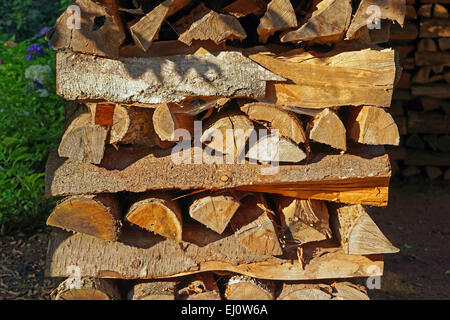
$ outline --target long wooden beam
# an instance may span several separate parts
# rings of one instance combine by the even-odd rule
[[[301,266],[298,260],[283,259],[264,255],[250,251],[235,236],[219,237],[213,232],[205,229],[200,232],[186,232],[189,242],[179,244],[174,241],[136,230],[125,232],[119,242],[110,242],[86,235],[63,232],[54,232],[49,243],[45,274],[49,277],[68,277],[71,270],[79,265],[80,277],[139,279],[151,279],[176,277],[208,271],[225,271],[237,273],[261,279],[282,280],[297,280],[330,279],[372,276],[375,270],[381,276],[383,267],[381,256],[346,255],[339,247],[305,248],[304,255],[307,259]],[[202,242],[210,242],[194,244],[195,238]]]
[[[54,152],[50,155],[46,168],[46,195],[50,197],[81,194],[114,193],[123,191],[136,192],[143,192],[151,190],[181,190],[204,189],[208,190],[231,189],[275,193],[298,198],[307,198],[347,203],[359,203],[378,206],[386,206],[388,199],[388,189],[391,172],[389,158],[382,147],[372,147],[364,146],[349,151],[353,154],[316,154],[304,164],[272,166],[246,162],[242,164],[194,164],[177,164],[168,150],[155,151],[143,148],[121,147],[118,152],[113,148],[107,148],[102,162],[99,166],[69,159],[60,158]],[[187,160],[203,151],[195,146],[187,151]]]

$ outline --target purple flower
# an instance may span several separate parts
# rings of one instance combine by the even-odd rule
[[[44,88],[44,85],[40,82],[38,80],[34,80],[33,83],[34,85],[33,90],[40,89]]]
[[[33,52],[37,55],[42,54],[44,51],[44,47],[41,45],[32,45],[25,51],[29,52]]]
[[[40,37],[41,35],[41,37],[46,35],[50,30],[50,27],[44,27],[40,30],[39,35]]]
[[[0,65],[2,65],[3,64],[3,60],[0,59]]]
[[[26,56],[26,60],[32,60],[34,57],[35,56],[31,54],[27,54]]]

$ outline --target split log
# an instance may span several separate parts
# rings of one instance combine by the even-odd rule
[[[89,111],[88,107],[84,104],[72,101],[68,101],[65,106],[65,110],[64,117],[65,121],[64,122],[64,130],[66,131],[67,129],[74,120],[82,114],[86,113],[90,112]]]
[[[99,104],[87,103],[94,118],[95,124],[110,128],[109,144],[130,144],[150,147],[157,146],[159,142],[155,135],[155,131],[152,122],[152,118],[154,110],[148,108],[127,106],[112,104]]]
[[[433,10],[433,18],[444,19],[448,19],[449,17],[449,13],[447,9],[447,8],[440,4],[435,4]]]
[[[240,23],[236,18],[230,15],[222,14],[212,11],[211,11],[193,23],[188,30],[179,36],[178,40],[189,45],[191,44],[193,40],[211,40],[217,44],[221,44],[228,40],[238,39],[241,40],[245,39],[247,35]]]
[[[390,37],[390,41],[400,41],[398,42],[414,41],[418,38],[419,34],[419,29],[416,23],[407,20],[402,28],[400,25],[396,24],[391,27]]]
[[[245,157],[252,161],[258,161],[262,163],[297,163],[305,159],[307,156],[303,150],[291,140],[281,137],[277,134],[268,134],[255,141],[250,142],[249,149]]]
[[[125,218],[129,222],[142,228],[178,242],[182,242],[182,215],[181,210],[177,202],[171,199],[170,195],[160,192],[157,193],[149,194],[145,196],[140,200],[134,203],[130,208]]]
[[[296,283],[283,283],[282,290],[277,299],[278,300],[332,300],[332,289],[330,286],[323,284],[318,284]]]
[[[418,12],[417,12],[419,17],[426,18],[431,18],[432,16],[432,10],[433,4],[424,4],[419,7]]]
[[[367,290],[362,286],[347,282],[334,282],[331,286],[334,290],[333,295],[335,300],[371,300],[367,294]]]
[[[191,136],[194,132],[194,125],[195,117],[189,115],[184,113],[177,112],[180,108],[174,104],[170,105],[165,103],[165,104],[158,105],[153,114],[153,125],[156,132],[159,137],[163,141],[168,141],[175,142],[179,141],[181,137],[174,134],[180,129],[184,129],[188,131]]]
[[[255,129],[253,124],[249,118],[243,113],[233,110],[229,110],[225,109],[217,113],[206,121],[204,125],[204,129],[200,141],[213,150],[227,156],[230,160],[238,159],[242,159],[242,154],[249,138],[253,134]]]
[[[269,37],[273,35],[275,32],[297,27],[298,24],[295,12],[290,1],[288,0],[273,0],[268,4],[266,14],[261,18],[260,23],[257,29],[258,33],[260,42],[267,43]]]
[[[203,195],[196,197],[189,207],[189,215],[193,218],[217,233],[222,234],[230,221],[240,206],[239,200],[231,194],[214,194],[210,195]]]
[[[188,278],[181,286],[181,287],[177,292],[177,300],[221,300],[220,292],[218,288],[215,280],[212,273],[201,273]]]
[[[281,42],[291,42],[312,41],[316,43],[321,43],[336,42],[342,40],[350,23],[352,14],[352,6],[350,0],[325,0],[318,3],[316,11],[313,12],[310,19],[296,31],[291,31],[281,38]]]
[[[251,104],[246,104],[240,108],[250,119],[256,122],[261,122],[268,128],[277,130],[281,136],[289,139],[298,144],[306,142],[306,135],[301,121],[297,115],[292,112],[284,110],[276,106],[262,103],[249,103]]]
[[[445,51],[450,50],[450,38],[441,38],[439,39],[438,40],[438,44],[441,51]]]
[[[403,27],[406,13],[406,4],[405,0],[389,0],[385,1],[381,4],[379,0],[362,0],[354,17],[348,29],[347,34],[347,39],[353,39],[358,38],[362,30],[368,29],[368,21],[373,17],[375,19],[379,18],[375,15],[374,17],[374,10],[370,10],[370,6],[375,6],[380,9],[380,14],[379,19],[385,19],[393,21],[396,21],[399,25]],[[377,21],[373,21],[375,25]]]
[[[163,281],[154,281],[139,283],[133,286],[132,290],[128,294],[127,299],[130,300],[175,300],[175,294],[176,288],[178,281],[165,280]]]
[[[221,52],[216,56],[211,54],[197,55],[180,55],[168,57],[138,58],[123,58],[119,60],[106,59],[70,52],[57,52],[57,87],[58,94],[67,100],[92,100],[109,101],[117,103],[127,103],[158,104],[174,102],[180,102],[189,97],[195,96],[216,97],[228,97],[241,96],[253,98],[264,98],[266,91],[266,81],[284,81],[284,79],[266,70],[238,52]]]
[[[450,53],[446,52],[416,52],[415,57],[415,61],[417,66],[433,66],[437,65],[450,66]]]
[[[314,200],[303,200],[280,196],[274,196],[274,200],[280,220],[284,239],[288,241],[294,241],[298,244],[301,245],[305,243],[325,240],[332,236],[329,224],[329,215],[325,202]]]
[[[264,14],[267,6],[266,2],[263,0],[237,0],[222,9],[223,12],[233,16],[237,18],[241,18],[253,14],[258,16]]]
[[[432,75],[432,70],[434,66],[426,66],[419,69],[413,78],[413,83],[426,84],[436,82],[444,79],[444,75]]]
[[[75,120],[73,120],[63,136],[58,149],[59,156],[81,161],[98,164],[102,161],[104,155],[105,147],[108,131],[106,128],[92,123],[92,116],[90,112],[79,115]]]
[[[422,39],[418,42],[417,47],[417,51],[420,52],[437,52],[438,50],[438,48],[435,41],[434,40],[430,38],[425,38],[427,39]]]
[[[67,266],[78,265],[82,260],[83,266],[80,271],[82,277],[89,276],[100,278],[145,279],[169,278],[210,271],[227,271],[261,279],[286,280],[335,279],[342,278],[372,276],[374,267],[382,273],[383,267],[383,262],[380,256],[365,256],[345,254],[341,248],[304,248],[305,256],[311,257],[303,268],[297,260],[289,260],[266,256],[250,251],[233,235],[202,246],[186,243],[179,244],[171,240],[162,238],[147,232],[136,230],[129,232],[123,232],[120,242],[111,242],[80,234],[71,234],[64,232],[54,232],[50,240],[46,263],[45,275],[49,277],[66,277],[70,276]],[[204,237],[203,232],[197,229],[191,232],[198,238]]]
[[[365,106],[362,107],[350,108],[350,114],[347,129],[348,134],[351,139],[359,143],[377,145],[393,145],[398,146],[400,143],[400,137],[399,130],[392,116],[387,112],[381,108]]]
[[[325,109],[316,116],[308,125],[309,139],[321,143],[326,144],[336,149],[347,151],[346,134],[346,130],[344,125],[338,116],[335,112],[329,109]]]
[[[86,0],[78,0],[74,4],[80,9],[79,13],[70,7],[59,17],[54,28],[47,34],[47,38],[51,46],[56,50],[68,48],[74,51],[114,58],[119,56],[119,47],[125,39],[125,35],[122,24],[109,13],[107,8],[92,1]],[[76,24],[79,23],[79,28]]]
[[[192,0],[166,0],[160,4],[146,15],[130,28],[131,34],[135,42],[143,51],[147,51],[151,45],[154,40],[158,39],[158,34],[162,24],[166,19],[177,12],[182,9],[189,4]]]
[[[230,225],[236,236],[243,245],[253,252],[265,255],[281,255],[283,251],[280,244],[277,231],[277,227],[275,224],[273,214],[268,207],[267,203],[262,193],[251,195],[241,200],[241,205],[231,220]]]
[[[106,279],[102,279],[84,278],[86,277],[79,279],[73,278],[69,278],[62,282],[50,295],[52,300],[122,300],[116,284],[114,280]]]
[[[228,300],[275,300],[275,293],[276,287],[274,282],[265,280],[259,280],[257,279],[239,275],[230,278],[227,284],[225,292],[225,298]]]
[[[247,163],[237,164],[225,164],[222,157],[214,159],[216,163],[210,162],[199,166],[193,162],[195,153],[210,160],[206,157],[201,148],[196,147],[182,151],[153,150],[144,148],[122,147],[120,151],[108,147],[101,166],[60,158],[55,153],[51,153],[46,165],[46,196],[59,196],[81,194],[93,194],[107,192],[113,193],[122,191],[139,192],[162,189],[179,189],[183,190],[202,189],[210,190],[227,189],[235,189],[247,191],[274,193],[297,198],[322,200],[383,206],[387,204],[388,186],[391,173],[389,162],[389,156],[385,154],[383,147],[378,147],[359,145],[349,150],[349,154],[339,155],[318,153],[312,156],[307,165],[284,165],[277,167],[277,174],[267,174],[267,170],[273,170],[273,166]]]
[[[416,85],[411,87],[411,91],[413,96],[423,96],[441,99],[450,99],[450,84],[436,84],[434,85],[428,85],[422,86]]]
[[[430,180],[434,180],[440,177],[443,173],[442,169],[441,169],[438,167],[430,166],[426,166],[425,169],[425,171],[427,175]]]
[[[71,196],[60,201],[47,219],[47,225],[57,227],[66,230],[88,234],[106,240],[113,241],[117,241],[122,225],[121,221],[122,217],[119,204],[114,196],[106,194],[94,195]]]
[[[332,218],[333,218],[335,232],[344,250],[348,254],[359,254],[363,255],[384,254],[395,253],[399,251],[383,234],[368,214],[362,205],[342,206],[337,206],[337,205],[332,208],[333,214]]]
[[[364,105],[390,107],[398,67],[394,50],[388,49],[355,47],[353,43],[348,44],[344,42],[336,45],[334,50],[327,53],[311,52],[305,52],[301,49],[293,50],[283,54],[277,55],[270,52],[262,52],[250,53],[249,58],[271,71],[289,80],[295,84],[274,83],[268,82],[266,100],[274,104],[318,109],[349,105],[355,106]]]

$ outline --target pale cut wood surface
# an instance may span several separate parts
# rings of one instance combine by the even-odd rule
[[[80,8],[80,29],[76,28],[74,18],[77,13],[73,11],[65,11],[58,19],[54,28],[48,33],[47,37],[51,46],[56,50],[68,48],[74,51],[87,53],[101,56],[114,57],[119,57],[119,47],[125,39],[125,34],[121,22],[108,13],[108,9],[92,1],[86,0],[78,0],[73,4]],[[68,25],[74,26],[70,29]]]
[[[380,10],[380,19],[387,19],[393,21],[395,21],[402,26],[403,26],[405,20],[406,10],[406,0],[362,0],[354,17],[347,32],[347,39],[353,39],[359,36],[358,30],[359,32],[363,28],[367,29],[367,25],[370,17],[373,15],[373,11],[368,10],[370,6],[377,6]]]
[[[343,206],[333,205],[332,210],[333,214],[332,218],[334,222],[333,225],[337,236],[344,250],[348,254],[360,254],[364,255],[398,253],[399,249],[392,245],[368,214],[362,205]]]
[[[118,239],[122,225],[122,216],[120,207],[118,202],[114,195],[101,194],[99,195],[91,195],[71,196],[60,201],[47,219],[47,225],[57,227],[65,230],[87,234],[106,240],[115,241]]]
[[[276,287],[273,281],[261,280],[245,276],[238,275],[230,278],[227,283],[225,293],[224,295],[227,300],[274,300]]]
[[[280,136],[276,134],[270,134],[258,139],[255,143],[250,146],[246,156],[250,160],[256,160],[262,163],[270,163],[274,161],[284,163],[299,163],[307,157],[306,153],[297,145],[289,139]]]
[[[175,102],[180,102],[186,98],[195,96],[220,97],[241,97],[264,98],[266,90],[266,81],[284,81],[284,79],[258,65],[238,52],[222,52],[215,55],[210,54],[192,55],[179,55],[167,57],[139,58],[125,58],[115,60],[97,57],[60,50],[57,54],[57,93],[67,100],[96,100],[120,103],[133,103],[156,104]]]
[[[176,293],[177,300],[221,300],[220,292],[212,273],[201,273],[199,274],[195,274],[192,276],[187,277],[187,279],[183,279],[183,283],[181,284],[181,288],[178,289]]]
[[[128,294],[127,297],[128,300],[175,300],[175,291],[179,281],[167,280],[161,281],[148,281],[139,283],[133,286],[133,287]]]
[[[348,41],[336,44],[335,49],[327,53],[312,52],[305,52],[301,49],[295,49],[278,55],[259,47],[247,51],[250,58],[265,68],[291,81],[292,83],[278,83],[268,82],[266,100],[274,104],[317,109],[349,105],[354,106],[364,105],[389,107],[391,103],[394,85],[399,67],[394,50],[390,49],[382,49],[378,47],[367,47]]]
[[[247,35],[240,23],[236,18],[230,15],[222,14],[212,11],[210,11],[199,20],[194,22],[187,31],[180,35],[178,40],[191,46],[193,40],[211,40],[217,44],[221,44],[228,40],[238,39],[241,40],[245,39]]]
[[[328,145],[336,149],[347,151],[346,133],[346,129],[344,125],[338,116],[335,112],[327,108],[318,114],[311,122],[308,126],[309,136],[310,140]]]
[[[273,0],[268,4],[266,14],[261,18],[260,23],[257,29],[258,33],[260,42],[266,43],[269,37],[273,35],[275,32],[288,29],[297,27],[298,24],[294,9],[291,4],[290,0]]]
[[[291,42],[312,41],[318,43],[336,42],[342,40],[349,25],[351,20],[352,11],[351,0],[323,0],[317,6],[317,10],[313,12],[311,18],[297,30],[289,32],[281,38],[281,42]]]
[[[379,256],[371,256],[347,255],[340,248],[310,249],[304,249],[310,257],[302,269],[298,261],[283,259],[261,255],[250,251],[240,244],[239,240],[233,236],[228,237],[200,246],[191,243],[182,246],[171,240],[163,240],[159,237],[148,234],[139,234],[133,230],[133,234],[123,235],[122,242],[109,242],[85,235],[60,232],[53,233],[49,245],[45,275],[51,277],[65,277],[69,276],[67,269],[70,265],[81,265],[81,276],[90,276],[101,278],[148,279],[158,278],[177,277],[207,271],[227,271],[262,279],[285,280],[298,280],[361,277],[373,275],[374,268],[378,268],[382,274],[383,263]],[[203,238],[208,237],[207,228],[202,234],[195,236]]]
[[[259,164],[206,164],[198,165],[194,163],[175,165],[169,151],[140,148],[122,147],[119,152],[111,148],[107,149],[101,166],[60,158],[55,153],[51,153],[46,165],[46,196],[61,196],[75,194],[130,191],[131,192],[144,192],[149,190],[168,189],[237,189],[262,192],[271,192],[294,197],[343,202],[348,203],[361,203],[383,206],[387,204],[388,185],[391,173],[388,155],[384,153],[384,147],[361,147],[349,151],[354,154],[334,155],[316,154],[304,165],[284,165],[277,168]],[[192,155],[201,154],[202,150],[197,147],[187,151],[187,159],[192,159]],[[275,169],[275,174],[269,174]]]
[[[82,279],[68,278],[59,285],[50,295],[52,300],[121,300],[120,293],[114,280],[106,279],[80,278]]]

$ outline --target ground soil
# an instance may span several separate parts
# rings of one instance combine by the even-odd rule
[[[450,185],[419,180],[400,183],[394,180],[391,184],[389,208],[371,208],[371,216],[380,228],[396,247],[402,250],[398,254],[385,255],[385,267],[380,290],[368,290],[370,297],[375,300],[388,299],[396,300],[401,299],[450,299]],[[44,279],[43,270],[48,239],[48,234],[40,233],[30,237],[20,234],[9,236],[0,237],[0,299],[49,299],[49,295],[61,279]]]

